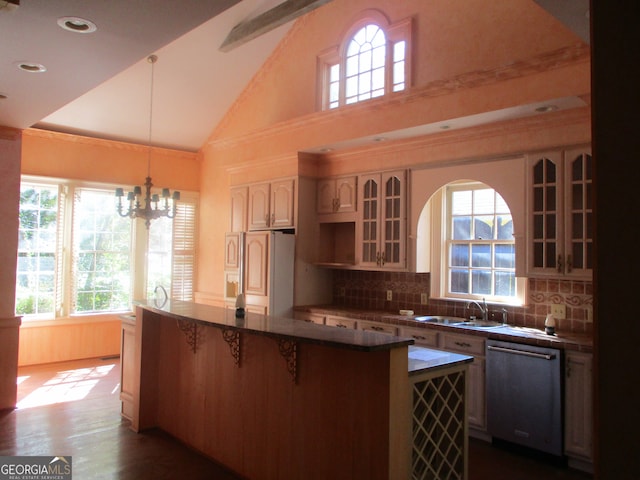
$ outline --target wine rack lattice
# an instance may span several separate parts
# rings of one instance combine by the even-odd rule
[[[416,382],[413,386],[413,414],[412,429],[413,437],[412,460],[412,476],[414,480],[432,479],[436,480],[453,479],[461,479],[465,477],[466,446],[465,415],[465,371],[458,371],[450,374]]]

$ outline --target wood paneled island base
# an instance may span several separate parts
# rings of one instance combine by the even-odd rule
[[[137,306],[132,368],[125,370],[135,377],[126,383],[132,386],[132,428],[137,431],[158,427],[248,479],[406,479],[410,477],[412,457],[412,403],[408,371],[408,346],[412,340],[359,331],[345,332],[339,329],[249,313],[244,319],[235,319],[234,311],[184,302],[172,302],[160,309],[147,305]]]

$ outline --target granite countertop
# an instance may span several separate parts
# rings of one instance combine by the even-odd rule
[[[411,345],[408,352],[408,371],[410,376],[418,374],[426,370],[432,371],[435,368],[445,368],[460,364],[469,363],[473,361],[473,357],[460,354]]]
[[[509,325],[489,328],[475,328],[417,321],[414,316],[406,316],[385,311],[360,309],[329,305],[296,306],[295,311],[325,314],[362,320],[374,321],[399,326],[404,326],[421,328],[434,329],[445,332],[472,335],[499,340],[523,343],[540,346],[592,353],[593,349],[593,339],[590,335],[568,332],[559,332],[555,335],[548,335],[542,330],[534,328]]]
[[[364,351],[389,350],[394,348],[405,347],[414,343],[413,339],[397,337],[368,331],[346,329],[342,329],[295,320],[291,318],[278,317],[247,312],[243,318],[236,317],[234,309],[217,307],[191,302],[172,300],[157,303],[152,300],[135,302],[135,306],[181,321],[194,321],[201,325],[244,332],[296,341]]]

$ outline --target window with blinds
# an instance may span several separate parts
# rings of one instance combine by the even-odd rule
[[[24,177],[21,185],[20,218],[20,236],[16,282],[16,313],[26,320],[51,319],[77,314],[95,314],[128,311],[132,308],[134,285],[147,285],[147,295],[152,294],[155,287],[161,284],[173,299],[192,301],[196,258],[195,244],[198,195],[184,192],[174,219],[162,218],[153,221],[147,235],[143,222],[138,222],[116,215],[113,187],[104,185],[87,185],[38,177]],[[136,259],[146,258],[146,268],[135,267]],[[136,252],[145,252],[139,257]]]
[[[193,280],[195,272],[195,244],[197,199],[183,195],[181,199],[174,219],[163,218],[153,221],[149,230],[149,239],[147,251],[147,297],[152,298],[157,287],[162,286],[173,299],[189,301],[193,300]]]

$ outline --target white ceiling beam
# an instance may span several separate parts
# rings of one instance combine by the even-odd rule
[[[257,37],[305,14],[331,1],[332,0],[286,0],[286,1],[267,11],[251,19],[242,22],[235,26],[227,36],[219,48],[221,52],[228,52],[237,47]]]

